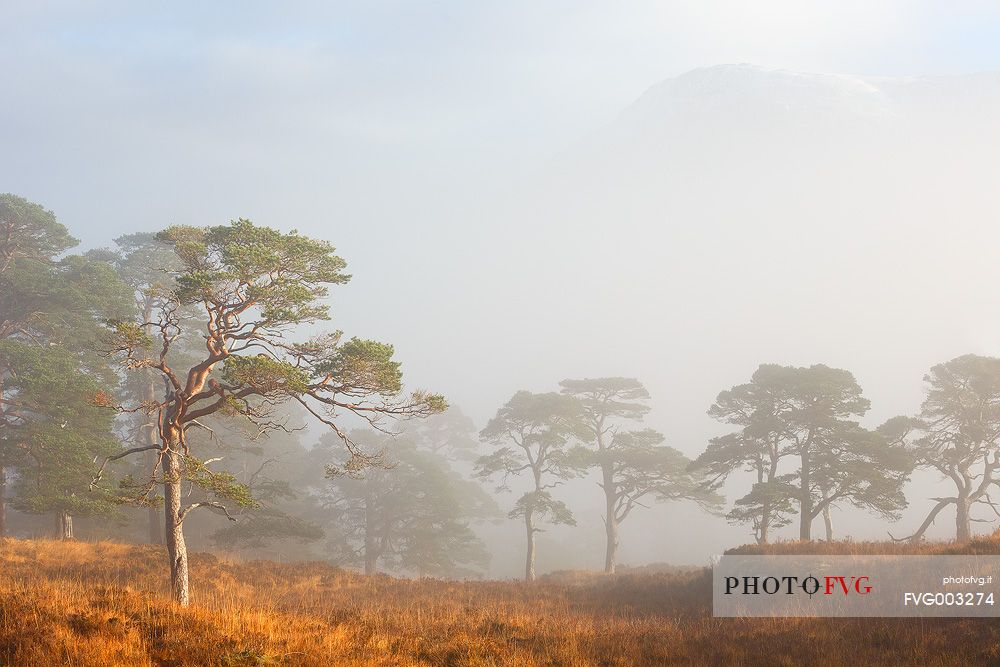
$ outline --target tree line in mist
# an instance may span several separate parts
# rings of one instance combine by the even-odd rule
[[[919,415],[894,417],[874,430],[860,424],[870,405],[850,371],[819,365],[803,368],[763,364],[747,382],[721,392],[708,414],[732,428],[691,461],[643,423],[652,399],[638,378],[565,379],[546,393],[516,392],[479,433],[471,420],[433,391],[407,391],[392,345],[334,331],[302,337],[302,326],[317,328],[328,320],[328,287],[347,283],[346,263],[328,242],[255,225],[246,219],[211,227],[172,226],[158,233],[124,235],[108,248],[67,255],[78,243],[50,211],[13,194],[0,195],[0,536],[6,533],[7,508],[53,520],[56,536],[73,538],[73,517],[95,517],[116,525],[142,526],[142,539],[167,546],[164,573],[179,604],[190,601],[185,526],[202,522],[214,545],[257,552],[273,544],[316,545],[336,563],[419,575],[464,576],[483,569],[491,556],[474,529],[479,522],[515,520],[524,525],[526,579],[535,578],[536,534],[548,524],[575,524],[572,508],[560,499],[559,486],[573,477],[594,476],[604,506],[605,572],[615,572],[622,525],[633,511],[655,502],[688,501],[747,526],[760,544],[796,521],[800,540],[812,539],[812,524],[822,516],[828,540],[834,538],[831,509],[850,505],[894,521],[907,503],[903,486],[918,467],[934,470],[954,485],[954,495],[936,498],[925,521],[904,539],[920,539],[941,510],[956,505],[956,539],[968,541],[978,506],[1000,515],[991,497],[1000,463],[1000,359],[968,355],[937,365],[926,375],[927,395]],[[752,489],[726,509],[720,492],[725,481],[736,473],[748,474]],[[302,445],[306,425],[327,431],[316,444]]]

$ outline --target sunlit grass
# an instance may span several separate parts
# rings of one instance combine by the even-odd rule
[[[710,615],[710,588],[707,573],[626,575],[537,582],[463,582],[369,578],[317,563],[232,562],[201,554],[192,555],[193,606],[183,610],[169,603],[160,549],[111,543],[72,543],[9,540],[0,544],[0,664],[27,665],[548,665],[775,664],[996,664],[1000,659],[1000,624],[991,619],[901,620],[714,619]],[[1000,541],[993,537],[973,544],[971,550],[999,552]],[[876,550],[872,543],[846,543],[844,549]],[[835,549],[817,542],[808,549]],[[923,549],[956,549],[943,544]],[[771,549],[794,549],[791,543]]]

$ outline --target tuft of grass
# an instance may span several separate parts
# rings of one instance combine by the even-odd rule
[[[588,666],[675,665],[1000,664],[1000,622],[994,619],[712,619],[711,584],[708,569],[638,570],[610,577],[566,574],[533,584],[517,582],[462,582],[431,579],[403,580],[384,576],[366,577],[319,563],[232,562],[206,554],[191,554],[194,605],[182,610],[169,601],[160,548],[109,543],[0,540],[0,665],[220,665],[323,665]],[[786,543],[763,548],[766,553],[900,553],[900,544]],[[1000,553],[1000,537],[994,536],[965,545],[923,545],[921,553]]]

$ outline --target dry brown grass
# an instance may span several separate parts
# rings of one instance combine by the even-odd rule
[[[809,542],[793,541],[781,541],[765,545],[746,545],[728,550],[726,554],[745,555],[949,555],[972,554],[1000,554],[1000,531],[992,534],[978,537],[966,544],[960,544],[953,542],[923,542],[914,544],[910,542],[836,541],[813,541]]]
[[[23,665],[596,665],[777,665],[1000,664],[1000,625],[992,619],[898,620],[715,619],[710,616],[710,583],[706,571],[677,574],[628,574],[611,578],[580,577],[578,583],[455,582],[363,577],[321,564],[234,563],[199,554],[191,558],[195,603],[189,609],[178,609],[166,598],[162,552],[155,548],[106,543],[68,543],[8,540],[0,545],[0,664]]]

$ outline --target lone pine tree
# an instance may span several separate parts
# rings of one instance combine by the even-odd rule
[[[581,415],[579,404],[573,398],[555,393],[537,394],[520,390],[502,407],[481,432],[480,436],[486,442],[496,447],[495,451],[478,459],[476,467],[477,475],[484,479],[500,475],[501,481],[497,491],[508,490],[509,477],[527,473],[530,477],[530,487],[516,502],[509,514],[510,518],[524,520],[526,535],[525,580],[535,580],[535,534],[543,530],[539,523],[576,525],[572,513],[564,503],[552,497],[550,490],[577,473],[567,462],[567,445]]]
[[[967,543],[972,537],[973,507],[984,505],[997,512],[989,493],[1000,480],[1000,359],[968,354],[934,366],[924,378],[929,387],[918,418],[896,417],[880,428],[886,436],[907,445],[918,467],[934,470],[954,486],[954,495],[935,498],[935,504],[915,533],[906,539],[919,541],[941,511],[953,504],[956,508],[956,540]]]
[[[665,436],[650,428],[627,429],[628,424],[639,424],[650,409],[647,403],[649,395],[642,383],[634,378],[610,377],[561,381],[562,393],[579,401],[579,414],[573,429],[585,446],[572,449],[571,464],[582,471],[596,467],[600,474],[599,486],[603,492],[605,504],[604,518],[606,537],[605,572],[610,574],[615,572],[620,541],[620,525],[636,507],[642,506],[647,497],[662,500],[691,500],[712,511],[722,501],[695,471],[689,469],[690,461],[679,451],[663,444]]]
[[[328,242],[255,225],[243,218],[226,225],[204,228],[175,225],[157,236],[178,255],[180,267],[154,307],[150,318],[113,322],[110,351],[126,371],[155,370],[167,388],[164,396],[150,403],[112,406],[124,411],[155,415],[157,442],[135,446],[105,461],[153,450],[161,472],[150,471],[149,490],[156,484],[163,486],[166,544],[174,599],[183,606],[189,603],[188,561],[182,522],[195,508],[209,506],[225,512],[224,503],[207,500],[184,505],[182,481],[189,480],[243,503],[251,503],[245,488],[228,475],[213,473],[190,452],[189,430],[212,428],[203,420],[217,414],[247,421],[263,431],[283,426],[272,417],[274,407],[288,401],[300,404],[310,416],[337,432],[350,454],[347,467],[357,470],[377,460],[355,444],[339,424],[342,414],[352,414],[375,424],[386,417],[428,416],[445,408],[443,397],[421,391],[404,394],[400,364],[393,360],[392,345],[356,338],[344,340],[340,331],[297,342],[291,338],[296,328],[330,318],[324,301],[330,285],[346,284],[345,264]],[[200,332],[204,347],[198,359],[179,365],[171,359],[172,348],[192,327]],[[197,309],[197,317],[181,314],[185,308]]]

